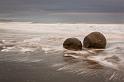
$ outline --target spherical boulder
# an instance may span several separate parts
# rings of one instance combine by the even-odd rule
[[[106,47],[106,39],[104,35],[102,33],[98,32],[93,32],[89,34],[84,38],[83,45],[85,48],[91,48],[102,49]]]
[[[63,44],[63,46],[65,49],[72,50],[76,50],[74,51],[78,50],[82,50],[82,44],[80,40],[76,38],[69,38],[65,40]]]

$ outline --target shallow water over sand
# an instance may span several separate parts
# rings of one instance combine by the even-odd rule
[[[81,79],[78,81],[82,81],[86,80],[88,82],[93,82],[91,81],[97,82],[122,82],[124,81],[123,77],[124,77],[124,48],[124,29],[124,25],[122,24],[70,24],[42,24],[36,23],[38,24],[28,23],[18,23],[14,22],[12,23],[0,23],[0,47],[2,47],[0,53],[0,62],[7,62],[22,63],[26,64],[27,62],[30,66],[31,63],[35,63],[37,64],[42,62],[44,65],[48,65],[48,69],[53,69],[58,72],[66,72],[75,76],[76,77],[72,79],[76,79],[78,75],[82,78],[86,78],[85,79]],[[82,42],[84,37],[88,34],[94,31],[98,31],[103,33],[107,39],[108,44],[107,45],[106,49],[102,50],[98,50],[92,49],[94,50],[89,50],[85,49],[81,51],[71,51],[63,49],[62,44],[65,39],[69,37],[74,37],[79,38]],[[27,79],[31,82],[35,82],[29,79]],[[42,68],[42,63],[41,66]],[[102,81],[101,80],[102,77]]]

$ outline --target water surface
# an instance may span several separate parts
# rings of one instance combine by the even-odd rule
[[[38,23],[18,22],[13,22],[9,23],[0,23],[0,45],[1,49],[0,54],[0,81],[3,82],[15,82],[19,81],[24,82],[52,82],[50,81],[57,82],[69,82],[67,81],[74,82],[123,82],[124,80],[124,70],[123,72],[124,66],[124,55],[123,57],[124,51],[124,29],[124,25],[122,24],[42,24]],[[64,40],[69,37],[75,37],[79,39],[83,42],[83,38],[88,34],[94,31],[98,31],[104,34],[107,40],[107,45],[106,49],[102,50],[94,50],[96,49],[90,50],[86,49],[81,51],[71,51],[63,49],[62,45]],[[64,57],[67,56],[69,57]]]

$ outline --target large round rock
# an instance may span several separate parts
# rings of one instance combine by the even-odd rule
[[[81,50],[82,48],[82,44],[80,40],[76,38],[69,38],[65,40],[63,44],[63,46],[65,49],[72,50]]]
[[[93,32],[89,34],[84,38],[83,45],[84,47],[89,48],[95,48],[99,49],[107,47],[106,46],[106,39],[104,35],[102,33],[98,32]]]

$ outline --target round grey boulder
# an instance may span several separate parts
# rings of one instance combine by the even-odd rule
[[[103,49],[106,47],[106,39],[104,35],[102,33],[98,32],[93,32],[89,34],[84,38],[83,45],[85,48],[90,48]]]
[[[76,38],[69,38],[65,40],[63,44],[63,46],[65,49],[72,50],[76,50],[74,51],[78,50],[82,50],[82,44],[80,40]]]

